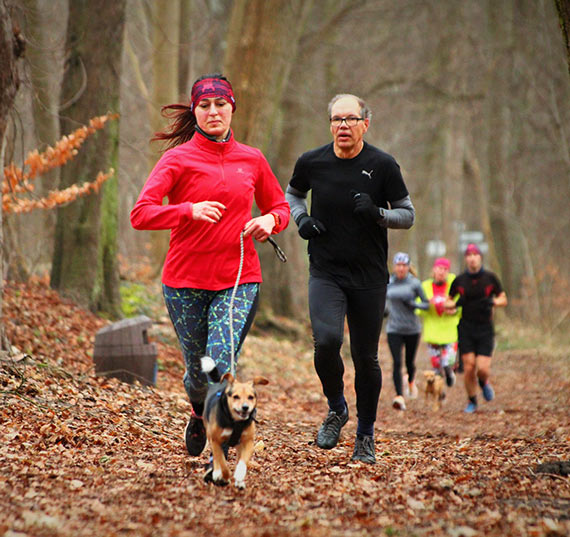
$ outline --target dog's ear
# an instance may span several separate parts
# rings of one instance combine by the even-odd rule
[[[262,376],[257,376],[253,378],[252,383],[254,386],[259,385],[265,385],[269,384],[269,380]]]
[[[223,382],[225,380],[229,381],[228,382],[228,384],[232,384],[234,381],[235,380],[233,374],[230,372],[228,372],[221,376],[221,382]]]

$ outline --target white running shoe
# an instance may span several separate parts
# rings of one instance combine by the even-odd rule
[[[417,386],[413,380],[412,383],[409,384],[409,395],[410,399],[417,399],[418,395],[418,390]]]
[[[401,410],[406,410],[406,408],[405,401],[403,396],[397,395],[393,400],[393,401],[392,405],[394,409]]]

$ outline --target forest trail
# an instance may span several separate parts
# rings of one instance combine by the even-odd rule
[[[298,535],[319,536],[562,536],[570,534],[570,479],[552,471],[542,474],[536,466],[547,461],[570,461],[570,376],[567,356],[554,358],[536,350],[497,352],[492,371],[496,398],[473,415],[464,415],[465,398],[462,379],[450,390],[442,410],[435,414],[422,398],[408,402],[407,412],[394,411],[389,404],[394,394],[390,361],[384,337],[380,349],[384,381],[376,428],[376,466],[350,462],[356,428],[352,363],[346,359],[346,386],[351,415],[337,447],[327,452],[314,446],[315,433],[327,410],[313,369],[310,335],[301,335],[295,343],[254,332],[247,339],[240,361],[239,377],[244,380],[256,373],[267,376],[272,384],[259,388],[257,450],[246,478],[247,490],[205,484],[201,477],[209,452],[193,459],[186,454],[181,435],[190,411],[182,386],[181,358],[177,348],[158,342],[161,367],[154,390],[94,376],[91,356],[95,334],[106,322],[79,309],[42,285],[20,286],[9,284],[5,290],[4,319],[11,343],[32,355],[16,363],[0,363],[0,537],[156,536],[183,537],[227,535],[249,537]],[[423,346],[416,361],[420,372],[429,365]]]

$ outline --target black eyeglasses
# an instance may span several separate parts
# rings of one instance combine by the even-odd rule
[[[360,117],[341,117],[343,118],[333,117],[335,118],[330,118],[330,122],[333,127],[337,128],[341,126],[344,121],[348,127],[352,127],[356,126],[359,121],[364,120],[364,118]]]

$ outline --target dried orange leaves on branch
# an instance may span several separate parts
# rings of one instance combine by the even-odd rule
[[[51,191],[46,197],[36,199],[21,197],[22,194],[29,194],[33,192],[34,186],[32,182],[36,177],[65,164],[75,157],[88,136],[103,128],[106,122],[118,118],[118,114],[107,114],[90,119],[89,125],[82,126],[70,134],[62,137],[53,147],[49,147],[40,153],[37,149],[30,152],[24,162],[24,167],[20,168],[13,162],[4,168],[4,175],[2,183],[2,205],[4,213],[17,213],[28,212],[37,208],[49,209],[69,203],[92,192],[98,192],[102,184],[115,174],[112,168],[106,173],[100,172],[94,182],[86,182],[81,186],[73,185],[67,189]]]

